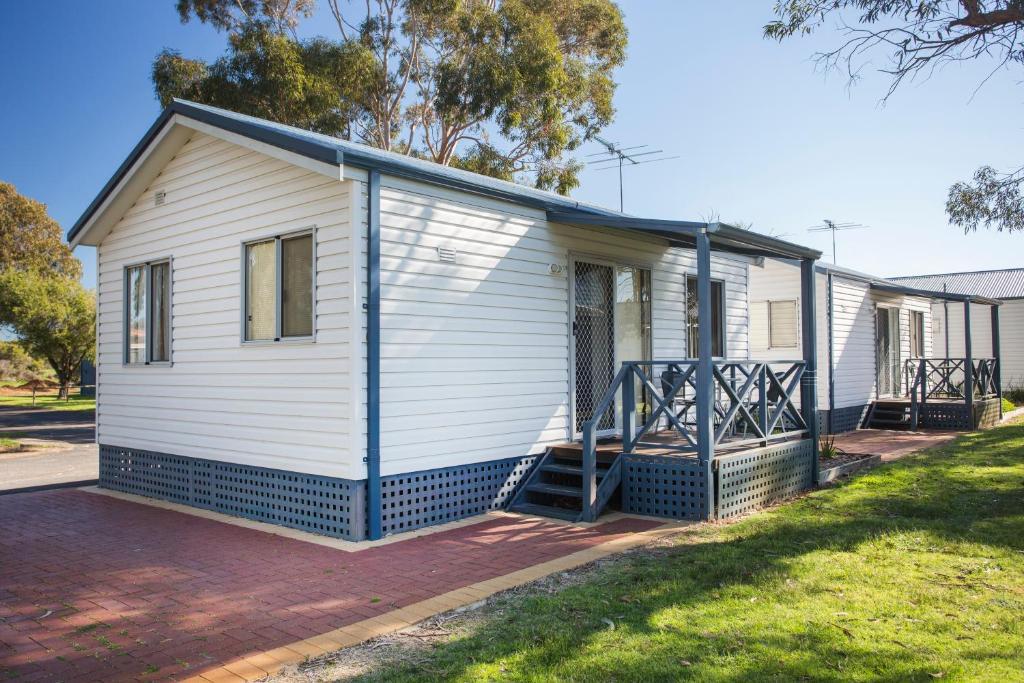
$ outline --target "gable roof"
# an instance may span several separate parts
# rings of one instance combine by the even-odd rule
[[[1010,269],[987,270],[937,274],[895,277],[889,279],[894,282],[921,289],[943,292],[944,285],[947,292],[966,295],[978,295],[998,299],[1011,299],[1024,298],[1024,268],[1008,268]]]
[[[111,202],[138,170],[153,145],[178,121],[190,121],[247,139],[336,170],[340,174],[343,166],[378,171],[383,174],[415,180],[540,209],[567,222],[583,222],[660,235],[685,246],[692,242],[694,231],[707,230],[711,235],[713,248],[741,254],[777,256],[793,258],[819,258],[820,251],[727,225],[668,220],[642,219],[550,192],[347,141],[330,136],[206,105],[175,99],[162,113],[69,231],[68,239],[73,245],[82,240],[97,216],[108,210]]]

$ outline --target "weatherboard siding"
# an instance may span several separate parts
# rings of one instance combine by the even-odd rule
[[[603,258],[652,268],[652,331],[654,358],[686,357],[684,292],[686,275],[697,272],[693,251],[668,247],[662,240],[621,232],[548,223],[541,211],[410,181],[384,177],[381,201],[381,468],[384,475],[539,453],[548,445],[570,439],[569,294],[570,256]],[[714,256],[713,275],[725,281],[728,355],[747,358],[746,261]],[[456,249],[456,263],[441,262],[437,247]],[[551,265],[562,266],[560,273],[552,273]]]
[[[1024,388],[1024,310],[1024,300],[1008,300],[1001,305],[999,314],[1000,328],[1001,379],[1004,388]],[[991,312],[989,305],[971,304],[972,353],[975,358],[992,357]],[[951,357],[964,357],[964,337],[963,304],[959,302],[948,302],[948,325],[949,351],[947,355]],[[935,323],[935,350],[942,356],[946,345],[945,309],[940,301],[932,307]]]
[[[98,388],[97,439],[105,444],[353,479],[364,476],[361,458],[353,454],[352,422],[357,415],[351,361],[353,341],[358,338],[352,328],[353,282],[351,184],[334,180],[197,132],[180,150],[98,247]],[[243,344],[240,339],[241,302],[241,243],[307,228],[316,225],[316,342]],[[123,366],[123,268],[129,264],[168,257],[172,259],[172,366]],[[158,190],[166,192],[165,203],[156,207],[153,197]]]

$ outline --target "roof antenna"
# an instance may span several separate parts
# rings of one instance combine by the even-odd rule
[[[620,212],[624,212],[623,171],[624,166],[634,166],[680,158],[679,155],[657,157],[659,158],[637,160],[641,157],[664,154],[664,150],[659,149],[655,150],[635,151],[648,147],[648,145],[639,145],[627,147],[622,147],[595,134],[594,139],[605,148],[605,151],[585,156],[598,157],[585,163],[597,166],[605,164],[593,170],[608,170],[617,168],[619,177]]]
[[[859,229],[865,229],[869,227],[865,225],[857,223],[847,222],[842,223],[833,221],[829,219],[823,219],[823,224],[812,226],[808,228],[808,232],[819,232],[830,231],[832,235],[833,264],[838,265],[836,254],[836,232],[841,231]]]

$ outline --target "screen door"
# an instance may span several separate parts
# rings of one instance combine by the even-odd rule
[[[898,393],[900,384],[899,319],[899,310],[888,308],[876,308],[876,350],[877,392],[880,397],[893,396]]]

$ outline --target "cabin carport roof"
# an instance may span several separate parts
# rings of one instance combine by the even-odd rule
[[[723,224],[638,218],[552,193],[317,133],[214,107],[175,99],[169,104],[68,232],[71,245],[96,243],[96,235],[89,242],[87,236],[93,225],[107,213],[113,201],[147,160],[148,155],[177,123],[189,122],[225,132],[309,161],[322,172],[339,174],[344,166],[377,171],[383,174],[424,182],[543,210],[551,221],[609,227],[660,236],[677,245],[692,247],[700,230],[709,233],[712,249],[745,255],[803,259],[820,257],[819,251]]]

